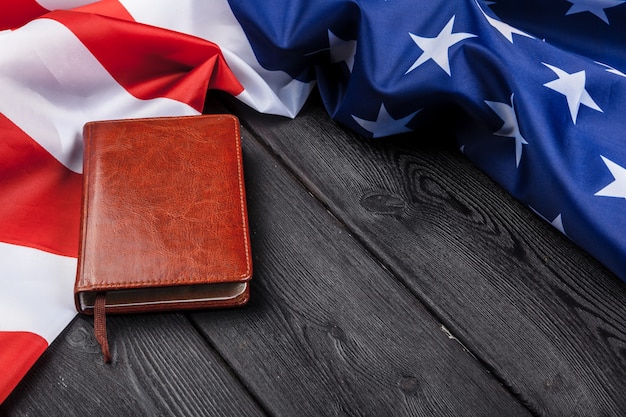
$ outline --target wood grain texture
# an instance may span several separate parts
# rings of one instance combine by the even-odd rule
[[[369,141],[351,134],[329,120],[319,103],[313,101],[296,120],[259,115],[237,106],[237,113],[249,129],[244,131],[245,159],[255,272],[250,305],[242,309],[179,314],[117,316],[108,318],[114,365],[104,366],[90,319],[80,317],[56,340],[0,410],[2,416],[154,415],[227,416],[519,416],[621,416],[626,408],[626,286],[566,239],[512,199],[464,159],[456,150],[432,142],[442,138],[427,130],[392,140]]]
[[[424,307],[313,198],[257,143],[250,139],[250,132],[244,131],[244,162],[255,270],[250,304],[244,309],[220,311],[217,315],[199,312],[192,315],[198,326],[263,406],[272,416],[489,416],[496,415],[519,416],[530,415],[456,340],[450,339]]]
[[[110,365],[103,364],[100,348],[93,336],[93,325],[91,319],[80,316],[60,335],[0,409],[0,415],[8,417],[17,416],[227,416],[265,416],[214,351],[210,349],[184,316],[179,314],[147,314],[143,315],[109,316],[107,321],[114,363]]]
[[[369,250],[384,265],[426,305],[428,309],[537,416],[622,416],[626,407],[626,286],[567,239],[511,198],[456,151],[448,146],[450,140],[431,131],[419,132],[391,140],[366,140],[343,129],[330,121],[319,103],[310,103],[296,120],[260,115],[241,106],[233,105],[245,125],[288,166],[294,174]]]

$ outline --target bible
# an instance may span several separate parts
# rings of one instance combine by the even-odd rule
[[[74,291],[77,310],[82,313],[93,314],[96,336],[102,347],[105,361],[110,362],[105,320],[107,314],[241,306],[249,300],[249,282],[252,276],[252,264],[244,183],[239,122],[235,115],[201,115],[88,122],[84,128],[84,174],[77,276]]]

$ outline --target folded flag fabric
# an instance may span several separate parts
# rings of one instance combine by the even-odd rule
[[[626,123],[620,111],[626,104],[626,6],[620,0],[531,0],[527,1],[431,0],[358,1],[354,0],[266,0],[262,2],[207,0],[106,0],[95,2],[83,0],[0,0],[0,171],[0,401],[4,400],[40,355],[75,316],[72,288],[75,276],[82,165],[82,125],[89,120],[200,114],[207,89],[223,90],[261,112],[295,117],[313,88],[317,87],[331,117],[364,136],[381,137],[412,131],[437,111],[457,114],[459,149],[507,190],[626,281],[626,152],[622,144]]]

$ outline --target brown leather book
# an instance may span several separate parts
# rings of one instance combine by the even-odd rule
[[[106,362],[110,361],[106,336],[105,314],[240,306],[248,302],[252,265],[244,185],[239,120],[233,115],[189,116],[90,122],[84,126],[84,182],[77,277],[75,287],[75,302],[79,312],[95,315],[96,335],[103,347]]]

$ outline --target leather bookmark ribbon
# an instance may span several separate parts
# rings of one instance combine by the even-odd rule
[[[111,363],[111,356],[109,348],[106,327],[106,292],[98,292],[96,296],[94,308],[94,324],[95,336],[102,349],[103,358],[105,363]]]

